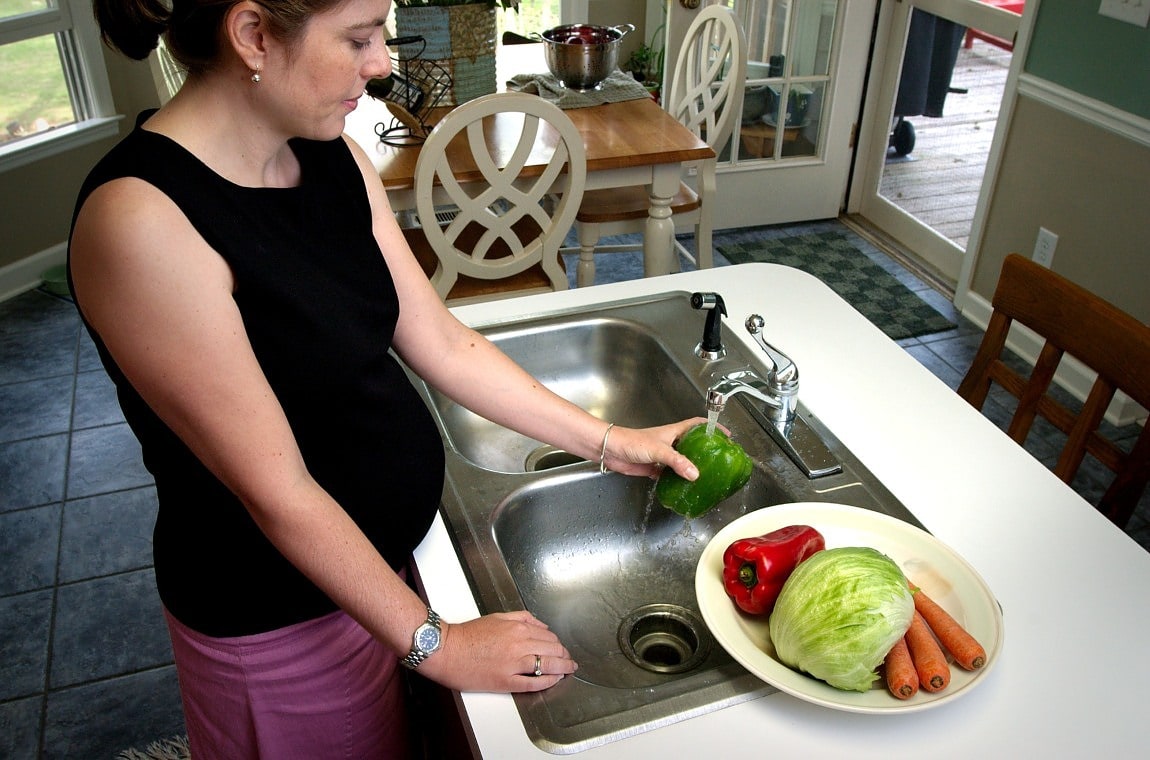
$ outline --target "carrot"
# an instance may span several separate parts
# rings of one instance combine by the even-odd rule
[[[976,639],[940,606],[920,589],[912,584],[911,588],[916,609],[923,617],[941,644],[950,654],[958,665],[967,670],[977,670],[986,664],[986,652]]]
[[[942,649],[921,614],[916,611],[905,637],[922,688],[931,692],[937,692],[946,688],[950,680],[950,669]]]
[[[919,679],[907,645],[905,637],[899,639],[886,657],[884,663],[884,671],[886,683],[891,693],[896,697],[903,700],[911,698],[919,691]]]

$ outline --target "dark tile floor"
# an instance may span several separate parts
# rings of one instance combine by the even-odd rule
[[[0,557],[0,758],[112,757],[117,750],[183,730],[172,657],[151,570],[151,531],[157,504],[150,477],[140,462],[139,446],[123,421],[115,395],[70,302],[34,290],[0,304]]]
[[[141,464],[138,445],[124,423],[112,389],[69,301],[33,290],[0,304],[0,717],[0,759],[111,757],[119,750],[183,732],[177,685],[151,567],[151,529],[156,509],[155,489]],[[904,341],[903,347],[952,388],[957,386],[981,333],[955,313],[951,302],[862,240],[864,250],[960,325],[956,330]],[[642,274],[638,254],[600,257],[599,282],[627,279]],[[1145,498],[1128,531],[1150,549],[1150,509]],[[748,235],[764,236],[793,233],[794,229],[761,229],[720,234],[717,245]],[[1032,448],[1043,460],[1051,457],[1051,444],[1041,436]],[[996,397],[987,414],[1002,420],[1007,413]],[[1085,476],[1080,490],[1092,499],[1098,487]],[[817,230],[838,222],[810,225]]]

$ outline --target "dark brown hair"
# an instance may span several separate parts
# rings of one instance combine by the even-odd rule
[[[221,25],[225,14],[238,0],[171,0],[171,6],[164,0],[94,0],[94,14],[105,42],[130,58],[142,61],[156,48],[161,36],[174,59],[191,73],[210,69],[218,60],[223,39]],[[278,39],[289,44],[297,39],[311,17],[339,5],[343,0],[255,0],[266,12],[272,34]]]

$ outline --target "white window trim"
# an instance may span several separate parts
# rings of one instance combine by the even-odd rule
[[[89,4],[83,0],[59,0],[59,6],[25,16],[20,24],[8,24],[9,28],[17,27],[21,37],[50,33],[71,27],[81,80],[74,85],[87,95],[86,114],[78,114],[79,120],[74,124],[34,135],[0,149],[0,173],[73,150],[87,144],[114,136],[118,133],[118,123],[122,116],[116,115],[98,28]]]
[[[113,116],[93,119],[33,135],[0,152],[0,173],[33,163],[53,156],[65,153],[96,141],[116,136],[119,131],[118,124],[122,116]]]

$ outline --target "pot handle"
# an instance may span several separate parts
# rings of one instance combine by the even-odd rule
[[[620,33],[620,39],[628,33],[636,30],[635,24],[625,23],[609,28]]]

